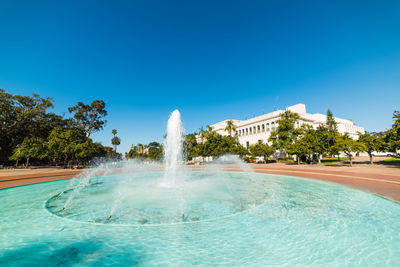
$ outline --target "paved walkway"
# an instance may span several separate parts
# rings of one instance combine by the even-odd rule
[[[53,169],[26,169],[4,170],[0,170],[0,189],[18,186],[39,183],[43,182],[59,180],[72,178],[82,172],[82,170],[75,170]]]
[[[378,165],[372,166],[365,164],[356,165],[353,167],[341,166],[313,165],[290,165],[275,163],[277,164],[250,164],[256,173],[267,173],[301,177],[331,182],[359,189],[379,195],[395,201],[400,202],[400,166],[386,166]],[[0,189],[49,181],[73,178],[83,171],[81,170],[47,169],[22,170],[0,170]],[[227,167],[228,170],[237,171],[241,171],[236,166]],[[192,169],[202,169],[202,166],[196,166]]]

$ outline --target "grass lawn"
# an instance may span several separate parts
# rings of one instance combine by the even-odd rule
[[[388,159],[381,162],[388,163],[399,163],[400,165],[400,158],[392,158]]]
[[[347,161],[348,159],[349,158],[341,157],[341,159],[340,157],[338,161],[338,158],[323,158],[321,159],[321,163],[333,163],[341,161]]]

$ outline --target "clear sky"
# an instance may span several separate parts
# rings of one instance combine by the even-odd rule
[[[176,108],[181,111],[186,132],[194,132],[200,127],[226,119],[245,119],[298,103],[306,104],[308,112],[325,113],[329,107],[335,116],[352,120],[369,131],[384,130],[391,127],[393,110],[400,110],[400,1],[233,1],[171,1],[133,1],[34,1],[0,1],[0,87],[12,93],[28,95],[34,93],[55,98],[55,112],[61,114],[79,101],[88,103],[95,99],[104,99],[109,113],[107,125],[103,131],[92,136],[96,140],[110,146],[111,130],[116,127],[122,140],[119,151],[127,151],[131,143],[147,143],[154,140],[161,141],[169,114]]]

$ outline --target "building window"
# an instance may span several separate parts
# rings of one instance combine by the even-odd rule
[[[247,141],[246,143],[246,147],[248,150],[249,146],[249,141]]]
[[[246,128],[246,136],[248,133],[248,128]]]
[[[270,124],[268,122],[266,125],[266,130],[269,131],[270,131]]]
[[[260,125],[258,125],[257,128],[258,133],[260,133]]]
[[[238,131],[236,131],[236,135],[238,135]]]
[[[265,132],[265,126],[266,125],[262,124],[262,132]]]
[[[254,126],[253,129],[255,131],[253,131],[255,135],[256,131],[256,126]]]
[[[249,130],[250,134],[252,134],[252,127],[250,127]]]

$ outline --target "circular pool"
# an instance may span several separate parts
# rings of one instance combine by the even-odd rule
[[[74,186],[55,195],[48,200],[45,206],[48,211],[57,216],[76,221],[91,223],[113,224],[133,226],[145,226],[207,221],[222,219],[253,208],[273,199],[273,193],[279,191],[269,187],[268,183],[254,177],[253,173],[249,174],[231,173],[219,171],[209,172],[183,172],[178,182],[174,184],[165,184],[163,172],[132,173],[95,177],[91,177],[86,186]],[[80,188],[78,193],[76,188]]]
[[[71,181],[65,180],[18,187],[0,190],[0,265],[24,266],[34,262],[43,266],[66,265],[92,266],[97,265],[171,265],[175,266],[204,265],[255,266],[278,265],[395,265],[400,262],[400,204],[364,192],[333,184],[300,178],[276,175],[232,172],[194,172],[174,187],[160,186],[162,172],[110,175],[92,178],[84,187],[71,186]]]

